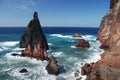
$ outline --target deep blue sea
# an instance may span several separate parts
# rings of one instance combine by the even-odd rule
[[[21,50],[25,49],[23,48],[19,48],[19,41],[25,30],[25,27],[0,27],[0,47],[4,48],[2,49],[0,49],[0,80],[74,80],[77,78],[75,77],[74,76],[74,72],[77,70],[81,71],[82,64],[83,62],[83,64],[87,62],[90,63],[90,62],[94,62],[100,59],[100,54],[103,53],[103,50],[99,49],[100,42],[98,41],[96,41],[97,36],[98,28],[86,27],[42,27],[47,39],[48,43],[50,49],[48,51],[48,55],[54,55],[54,56],[57,60],[59,65],[65,67],[63,68],[67,71],[57,76],[47,74],[47,70],[46,72],[45,67],[47,65],[47,61],[38,61],[35,59],[33,59],[25,57],[17,57],[11,56],[12,53],[16,53],[21,54]],[[80,38],[74,38],[72,37],[74,33],[78,32],[85,40],[89,41],[91,47],[89,49],[77,48],[76,49],[75,45]],[[28,73],[19,73],[19,72],[22,68],[26,68],[28,71]],[[82,80],[85,80],[85,76],[82,76]]]

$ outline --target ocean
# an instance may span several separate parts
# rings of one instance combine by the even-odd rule
[[[74,74],[76,70],[78,70],[80,71],[84,63],[96,62],[96,61],[100,59],[100,54],[103,53],[103,50],[99,49],[100,43],[100,42],[96,40],[97,36],[98,28],[88,27],[42,27],[43,29],[43,31],[46,36],[49,47],[48,54],[49,56],[52,55],[55,57],[58,62],[59,65],[63,67],[66,71],[65,72],[60,74],[57,76],[47,74],[47,70],[46,72],[45,67],[47,65],[47,61],[39,61],[35,59],[32,59],[27,57],[23,57],[11,56],[12,53],[16,53],[21,54],[21,51],[25,48],[19,48],[19,41],[25,30],[25,27],[0,27],[0,47],[2,47],[3,49],[0,48],[0,80],[76,80],[76,77],[74,77]],[[76,48],[75,45],[80,38],[74,38],[72,37],[76,32],[80,34],[85,40],[89,41],[90,45],[90,48],[86,49],[80,48]],[[20,70],[24,68],[25,68],[29,71],[26,73],[19,73]],[[85,80],[85,76],[78,75],[82,77],[82,80]]]

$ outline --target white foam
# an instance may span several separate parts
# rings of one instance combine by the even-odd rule
[[[76,41],[72,39],[68,39],[68,42],[74,42]]]
[[[57,34],[53,34],[49,35],[52,36],[62,38],[72,38],[72,36],[71,35],[67,35]]]
[[[0,48],[0,51],[2,51],[4,50]]]
[[[51,53],[54,57],[62,57],[64,55],[63,52],[55,52]]]
[[[92,35],[82,35],[83,39],[88,40],[94,40],[95,41],[96,40],[96,36]]]
[[[33,59],[27,57],[11,56],[12,53],[16,53],[21,54],[21,52],[14,52],[8,53],[6,54],[4,59],[8,59],[6,60],[8,64],[6,65],[10,64],[12,65],[13,63],[18,64],[18,63],[20,64],[25,62],[30,64],[31,65],[35,67],[26,66],[28,67],[24,66],[16,67],[14,68],[13,66],[15,65],[11,66],[12,68],[5,69],[5,71],[10,71],[10,75],[13,77],[17,77],[18,79],[19,80],[23,80],[21,79],[28,80],[57,80],[63,78],[63,80],[75,80],[74,74],[76,70],[80,70],[81,72],[81,67],[82,67],[81,63],[83,63],[83,64],[87,62],[88,63],[94,62],[98,60],[99,58],[100,60],[100,54],[103,53],[101,49],[99,49],[99,47],[100,43],[97,41],[95,41],[96,39],[96,37],[91,35],[83,35],[83,38],[87,39],[85,40],[90,40],[90,46],[92,46],[88,49],[85,50],[91,51],[89,52],[91,53],[87,55],[91,56],[87,59],[82,60],[78,57],[72,56],[73,55],[68,55],[61,51],[50,53],[56,57],[63,57],[63,55],[66,59],[65,63],[62,64],[65,64],[65,69],[66,68],[67,68],[66,66],[69,66],[70,68],[70,70],[66,71],[66,73],[61,74],[57,76],[51,75],[49,75],[45,69],[45,65],[46,66],[48,62],[46,61],[39,61],[35,59],[31,58]],[[58,37],[59,36],[61,38],[72,38],[68,40],[70,40],[74,42],[75,40],[73,39],[76,39],[71,37],[73,36],[65,35],[57,34],[53,34],[50,36],[54,36]],[[28,73],[24,73],[24,74],[18,72],[23,68],[26,68],[28,71]],[[70,61],[71,63],[72,61],[73,65],[67,65]],[[82,76],[82,79],[80,80],[85,80],[85,77],[87,76]],[[13,50],[21,50],[21,48],[18,48],[18,47]],[[18,42],[14,44],[11,45],[14,46],[19,43]],[[77,48],[74,46],[69,46],[72,48]],[[78,51],[74,52],[76,53],[80,53],[79,49]],[[53,45],[52,43],[48,43],[48,45]],[[52,50],[48,50],[49,53]],[[12,71],[9,70],[13,69],[12,70]],[[91,41],[92,39],[93,41]],[[79,76],[81,76],[80,74]],[[59,61],[58,62],[59,64]]]
[[[12,64],[14,60],[14,63],[18,64],[16,63],[21,63],[22,66],[22,61],[23,62],[26,61],[26,63],[30,63],[32,66],[31,68],[29,65],[25,67],[23,65],[22,67],[20,66],[21,67],[10,68],[13,70],[9,71],[9,74],[13,77],[15,77],[19,80],[24,80],[22,79],[27,80],[55,80],[56,78],[57,77],[53,75],[49,75],[45,69],[45,65],[46,66],[48,62],[46,61],[41,61],[39,60],[38,62],[38,60],[25,57],[17,57],[9,55],[12,53],[8,53],[7,55],[6,53],[7,60],[8,58],[7,62],[11,64]],[[26,73],[19,73],[20,70],[24,68],[28,70],[28,72]],[[10,70],[9,68],[8,70]]]
[[[76,48],[74,45],[69,47],[73,48]]]
[[[4,46],[2,47],[7,46],[16,46],[14,45],[19,44],[19,41],[10,41],[6,42],[0,42],[1,46]]]
[[[26,48],[22,48],[16,47],[18,48],[12,49],[15,50],[24,50]]]
[[[53,46],[53,43],[48,43],[49,46]]]

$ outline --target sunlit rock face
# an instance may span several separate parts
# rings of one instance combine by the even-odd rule
[[[111,0],[110,6],[110,10],[109,11],[103,18],[101,22],[100,28],[98,34],[98,38],[97,39],[102,43],[101,48],[106,49],[108,49],[112,47],[120,38],[119,34],[120,36],[120,1],[118,0]]]
[[[90,46],[89,42],[83,39],[80,39],[76,44],[75,46],[77,47],[84,48],[89,48]]]
[[[120,0],[111,0],[110,5],[110,9],[108,13],[103,18],[101,22],[100,28],[98,33],[98,37],[97,39],[103,44],[100,47],[104,49],[105,49],[105,51],[101,56],[101,60],[100,60],[93,64],[88,64],[87,69],[84,64],[84,67],[83,65],[82,71],[81,71],[83,75],[87,75],[87,79],[85,80],[120,80]],[[89,69],[90,66],[90,71]]]
[[[21,38],[20,43],[20,48],[24,48],[26,49],[22,52],[21,56],[28,56],[29,57],[38,59],[43,60],[48,59],[47,55],[48,45],[46,38],[42,30],[38,17],[38,13],[36,12],[34,12],[33,18],[29,23],[25,31],[25,32]]]

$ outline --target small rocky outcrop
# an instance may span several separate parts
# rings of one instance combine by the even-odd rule
[[[76,33],[72,36],[75,37],[81,38],[82,36],[80,34]]]
[[[47,52],[48,48],[49,50],[48,45],[48,44],[45,36],[42,30],[38,17],[38,13],[36,12],[34,12],[33,18],[34,19],[30,21],[25,31],[25,32],[21,38],[20,43],[20,48],[24,48],[26,49],[22,52],[21,56],[25,56],[38,59],[39,60],[47,60],[48,59]]]
[[[86,80],[100,80],[100,76],[99,72],[98,72],[95,70],[94,69],[95,64],[94,63],[88,64],[90,63],[85,63],[83,67],[82,66],[81,75],[87,75],[87,76]]]
[[[51,56],[50,56],[48,64],[46,67],[46,69],[48,73],[48,74],[57,75],[59,74],[59,65],[58,65],[56,60],[53,55]]]
[[[85,39],[80,39],[75,46],[78,47],[85,48],[89,48],[90,47],[89,42],[84,40]]]
[[[24,68],[19,71],[20,73],[24,73],[28,72],[28,70]]]

